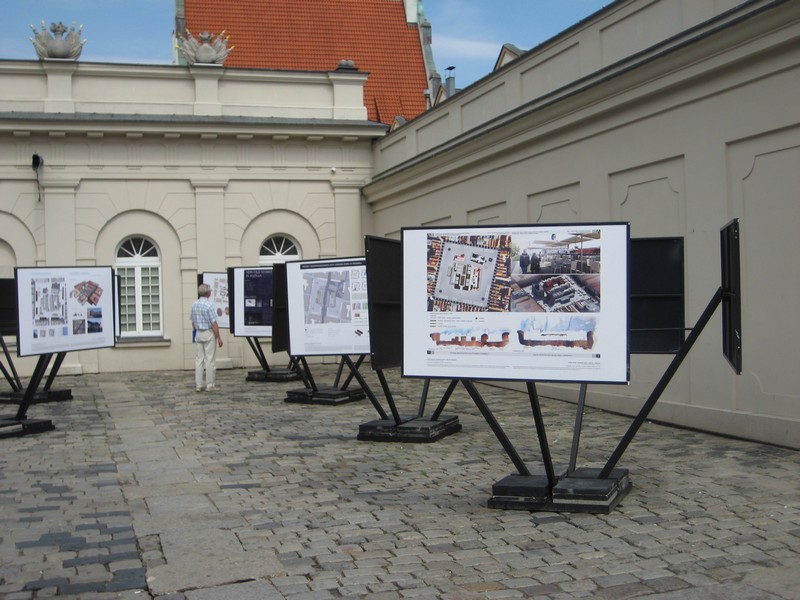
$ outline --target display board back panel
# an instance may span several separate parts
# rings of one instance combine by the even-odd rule
[[[281,352],[289,350],[289,336],[288,305],[286,271],[286,266],[284,262],[273,265],[273,313],[272,317],[273,321],[271,347],[274,353]]]
[[[115,298],[112,267],[16,267],[15,272],[18,308],[18,355],[23,356],[47,354],[112,347],[115,341]]]
[[[11,278],[2,278],[0,281],[0,335],[5,336],[16,336],[18,324],[18,312],[16,286],[15,279]]]
[[[374,369],[383,369],[402,366],[402,250],[400,240],[369,236],[365,236],[365,252],[367,279],[369,283],[368,290],[369,328],[371,358],[371,364]]]
[[[424,377],[622,383],[629,381],[627,262],[630,230],[627,223],[489,226],[477,227],[409,228],[402,229],[403,293],[403,375]]]
[[[370,352],[366,263],[364,257],[353,257],[286,262],[287,276],[287,293],[289,313],[289,341],[290,353],[295,356],[366,354]]]

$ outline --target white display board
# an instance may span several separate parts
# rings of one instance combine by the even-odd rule
[[[288,302],[290,354],[296,356],[365,354],[370,352],[366,264],[365,257],[286,262]]]
[[[31,268],[17,267],[15,271],[19,317],[18,356],[37,355],[84,350],[114,346],[115,341],[114,284],[112,267],[73,267]]]
[[[237,267],[230,269],[233,275],[233,290],[234,314],[233,331],[234,335],[240,337],[272,337],[272,300],[273,288],[272,267]]]
[[[405,376],[540,381],[625,383],[629,380],[627,266],[629,227],[627,223],[602,224],[540,225],[439,228],[408,228],[402,230],[403,278],[403,372]]]
[[[201,274],[201,283],[209,285],[211,293],[210,300],[214,306],[215,311],[217,315],[217,321],[218,327],[226,329],[230,328],[230,319],[228,282],[227,273],[205,272]]]

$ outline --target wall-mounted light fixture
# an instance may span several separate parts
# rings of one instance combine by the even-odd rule
[[[32,161],[31,165],[36,175],[38,192],[38,200],[41,201],[42,194],[41,185],[39,178],[39,170],[43,167],[44,163],[44,159],[38,154],[34,153],[32,156]]]

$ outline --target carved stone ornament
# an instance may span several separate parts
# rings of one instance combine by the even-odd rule
[[[234,47],[227,47],[228,37],[223,37],[225,33],[224,31],[214,39],[212,34],[208,32],[203,32],[196,39],[187,29],[186,37],[180,36],[178,41],[177,48],[183,55],[188,64],[222,64]]]
[[[29,25],[36,38],[29,38],[35,49],[39,59],[57,59],[78,60],[86,40],[80,40],[83,25],[76,31],[74,21],[69,29],[61,22],[51,24],[50,29],[52,35],[47,32],[44,19],[41,23],[41,30],[37,32],[33,25]]]

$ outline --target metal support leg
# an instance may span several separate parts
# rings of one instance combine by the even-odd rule
[[[534,382],[528,381],[526,384],[531,404],[534,420],[536,427],[543,461],[549,485],[552,487],[555,483],[555,475],[548,443],[547,440],[545,427],[539,402],[537,390]]]
[[[578,404],[576,410],[575,422],[573,430],[573,437],[569,464],[566,475],[569,475],[575,471],[580,441],[582,422],[584,412],[587,388],[587,384],[583,382],[580,386]]]
[[[723,290],[721,286],[716,292],[687,338],[641,409],[598,476],[601,479],[607,478],[636,434],[687,355],[719,304],[722,298]]]
[[[450,383],[438,405],[431,417],[431,421],[437,421],[439,417],[444,409],[450,397],[454,391],[459,381],[458,379],[453,379]]]
[[[474,384],[471,380],[464,379],[460,380],[472,398],[472,399],[513,463],[521,476],[530,476],[531,474],[513,445],[477,390]]]

